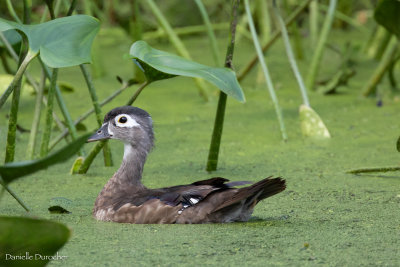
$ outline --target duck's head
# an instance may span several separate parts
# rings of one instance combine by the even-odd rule
[[[99,130],[88,139],[88,142],[110,139],[115,139],[123,141],[126,144],[131,144],[132,146],[143,145],[150,148],[152,147],[154,138],[152,120],[150,115],[145,111],[139,108],[130,106],[124,106],[115,108],[106,114],[103,124]]]

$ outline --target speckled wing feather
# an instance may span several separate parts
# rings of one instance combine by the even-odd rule
[[[110,216],[111,220],[115,222],[127,223],[144,224],[170,224],[174,223],[179,215],[178,211],[182,208],[182,205],[173,206],[166,204],[162,201],[158,199],[151,199],[139,206],[128,203],[121,207]]]

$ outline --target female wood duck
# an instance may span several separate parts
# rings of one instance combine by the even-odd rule
[[[124,142],[124,154],[122,163],[119,169],[103,188],[96,200],[93,212],[94,217],[98,220],[125,223],[150,224],[196,223],[220,223],[240,221],[248,221],[256,204],[263,199],[279,193],[285,189],[285,180],[278,178],[267,178],[247,187],[235,188],[234,186],[249,184],[249,182],[236,182],[226,183],[230,180],[218,177],[200,181],[190,184],[158,189],[148,189],[141,182],[143,168],[147,155],[153,146],[154,136],[151,116],[147,112],[139,108],[130,106],[123,106],[111,110],[105,117],[103,126],[93,135],[89,138],[88,142],[109,139],[117,139]]]

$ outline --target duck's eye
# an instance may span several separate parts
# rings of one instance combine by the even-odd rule
[[[127,122],[127,118],[124,116],[123,116],[119,118],[118,122],[121,123],[126,123]]]

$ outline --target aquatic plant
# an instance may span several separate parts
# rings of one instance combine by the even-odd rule
[[[292,70],[296,78],[303,100],[303,105],[301,105],[299,109],[301,125],[302,134],[305,136],[319,138],[330,138],[330,134],[327,128],[324,123],[320,117],[311,107],[308,96],[307,91],[300,72],[297,65],[291,46],[288,33],[284,22],[281,16],[277,5],[275,0],[273,2],[273,7],[274,13],[277,18],[278,22],[281,32],[286,51]]]

